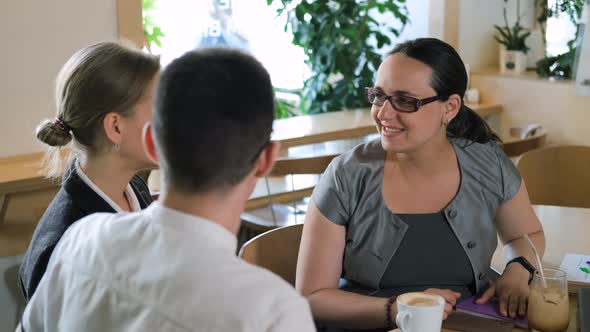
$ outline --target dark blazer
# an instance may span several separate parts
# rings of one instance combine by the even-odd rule
[[[63,178],[62,187],[43,215],[36,228],[20,269],[20,287],[27,302],[32,297],[47,267],[51,255],[58,242],[71,224],[88,215],[99,212],[115,212],[113,208],[86,184],[77,174],[75,167],[75,162],[71,162],[68,166]],[[135,176],[131,179],[130,184],[137,197],[142,209],[146,208],[152,201],[149,190],[145,182],[139,176]]]

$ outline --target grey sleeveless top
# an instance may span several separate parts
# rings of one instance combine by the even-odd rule
[[[359,145],[352,150],[334,159],[323,174],[311,198],[322,214],[333,223],[346,226],[346,242],[344,250],[342,278],[346,279],[372,289],[379,290],[386,270],[397,251],[408,230],[408,224],[385,206],[382,194],[382,184],[384,161],[386,155],[379,138],[368,143]],[[494,218],[497,208],[503,203],[511,199],[519,191],[521,180],[518,171],[496,142],[481,144],[462,139],[451,139],[459,163],[461,178],[460,187],[455,197],[441,213],[445,216],[462,249],[467,256],[475,281],[476,293],[488,288],[489,282],[491,259],[497,245],[497,233]]]

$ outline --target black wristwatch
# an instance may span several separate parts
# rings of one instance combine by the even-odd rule
[[[526,269],[530,273],[529,284],[532,281],[534,273],[535,273],[536,269],[525,257],[521,256],[514,258],[507,263],[506,268],[509,264],[514,263],[518,263]]]

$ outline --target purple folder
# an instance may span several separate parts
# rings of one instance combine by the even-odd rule
[[[503,316],[499,311],[499,303],[497,299],[493,298],[489,300],[484,304],[476,304],[475,302],[477,298],[473,296],[457,304],[456,309],[459,312],[486,318],[494,319],[513,322],[517,327],[524,328],[528,328],[528,322],[526,317],[519,317],[514,319],[512,318]]]

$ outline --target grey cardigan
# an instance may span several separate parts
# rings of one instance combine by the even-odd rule
[[[408,225],[386,207],[382,197],[382,182],[384,162],[386,153],[380,144],[380,138],[368,143],[359,145],[352,150],[334,159],[322,176],[312,195],[313,202],[326,218],[334,223],[346,226],[346,242],[344,252],[342,277],[368,287],[378,289],[382,278],[390,261],[404,237]],[[519,191],[521,180],[518,171],[496,142],[481,144],[461,139],[451,139],[459,163],[461,178],[459,191],[443,212],[465,251],[474,272],[477,293],[485,290],[489,284],[491,258],[497,246],[497,234],[494,218],[497,209],[502,203],[511,199]]]

